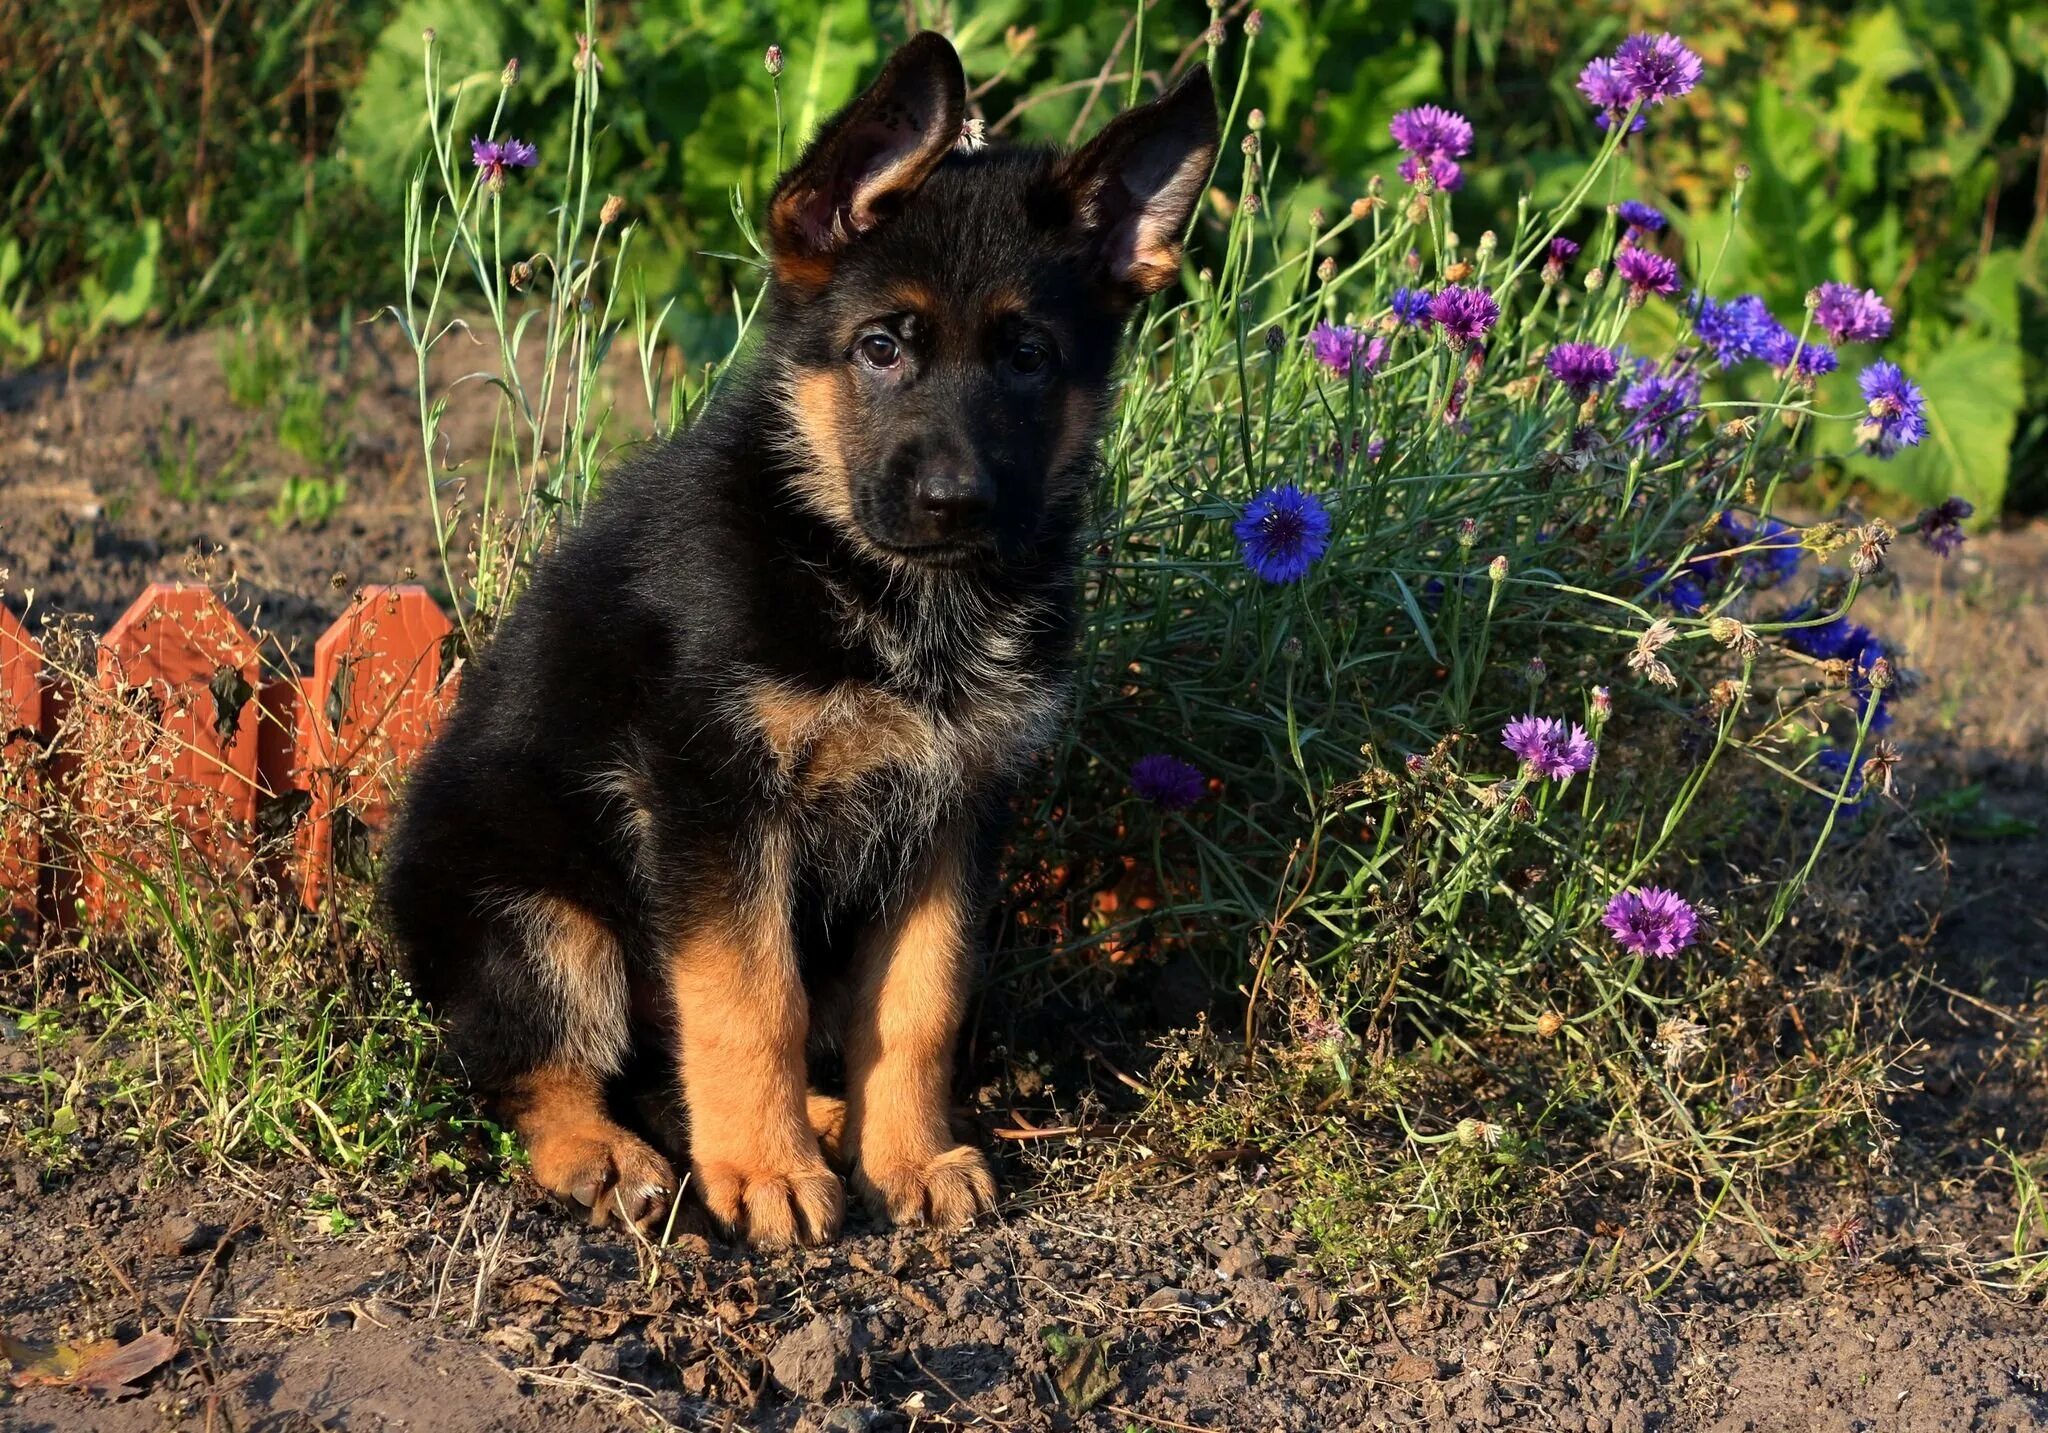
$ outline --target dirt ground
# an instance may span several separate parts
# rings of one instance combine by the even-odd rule
[[[997,1219],[957,1236],[884,1232],[855,1215],[848,1236],[827,1250],[763,1257],[687,1234],[657,1263],[626,1234],[579,1228],[519,1185],[317,1210],[313,1175],[286,1169],[255,1179],[149,1184],[136,1157],[110,1142],[90,1171],[52,1183],[23,1161],[0,1176],[0,1334],[46,1342],[80,1331],[173,1331],[182,1352],[121,1399],[33,1387],[0,1404],[0,1429],[446,1430],[1063,1428],[1164,1429],[2013,1430],[2048,1427],[2048,1313],[1974,1275],[2014,1229],[2014,1187],[1986,1140],[2037,1149],[2048,1108],[2041,1053],[2048,1010],[2048,927],[2027,895],[2048,880],[2047,527],[1988,534],[1937,575],[1924,554],[1905,555],[1907,594],[1878,604],[1926,684],[1903,714],[1908,781],[1923,797],[1983,784],[1948,848],[1952,897],[1936,932],[1879,933],[1868,948],[1921,970],[1919,1085],[1889,1110],[1900,1134],[1889,1172],[1862,1188],[1788,1186],[1774,1223],[1817,1231],[1846,1216],[1868,1221],[1848,1254],[1819,1259],[1718,1226],[1662,1289],[1637,1276],[1652,1251],[1684,1243],[1693,1190],[1649,1187],[1562,1202],[1542,1229],[1454,1252],[1418,1292],[1332,1281],[1257,1164],[1189,1168],[1165,1160],[1113,1198],[1094,1192],[1084,1145],[992,1137],[1019,1117],[1050,1126],[1089,1092],[1114,1121],[1136,1098],[1078,1050],[1096,1031],[1050,1019],[1034,1035],[1073,1044],[1069,1085],[1020,1108],[999,1076],[1007,1029],[978,1042],[976,1119],[996,1151],[1006,1198]],[[200,567],[225,577],[286,641],[309,642],[356,584],[427,570],[406,369],[359,347],[350,508],[323,529],[278,531],[257,499],[181,506],[156,491],[150,435],[190,421],[204,455],[264,444],[257,419],[224,403],[211,339],[139,342],[67,388],[44,374],[0,382],[0,555],[9,597],[112,619],[148,579]],[[0,1023],[0,1069],[27,1058]]]

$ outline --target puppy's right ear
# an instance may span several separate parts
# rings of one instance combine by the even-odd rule
[[[883,220],[924,181],[959,140],[966,111],[965,77],[952,43],[935,31],[924,31],[896,51],[870,88],[825,124],[794,167],[779,182],[769,203],[768,236],[775,274],[786,285],[813,292],[829,279],[838,255],[850,241]]]

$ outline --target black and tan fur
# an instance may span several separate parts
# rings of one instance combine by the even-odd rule
[[[693,1188],[721,1222],[763,1245],[828,1237],[842,1215],[841,1166],[876,1210],[895,1221],[963,1222],[994,1203],[988,1164],[947,1127],[952,1057],[975,961],[972,942],[1011,783],[1065,710],[1079,543],[1090,506],[1118,343],[1133,307],[1179,274],[1180,240],[1215,153],[1215,106],[1204,72],[1115,122],[1080,152],[961,146],[964,82],[951,45],[932,33],[908,43],[781,180],[768,209],[773,273],[758,334],[693,429],[626,464],[538,569],[514,613],[466,673],[457,710],[416,772],[385,864],[384,905],[422,991],[448,1017],[470,1075],[525,1139],[539,1183],[593,1213],[649,1222],[680,1189],[671,1161],[619,1113],[663,1086],[680,1092]],[[833,1046],[844,1056],[844,1101],[812,1092],[807,1053]]]

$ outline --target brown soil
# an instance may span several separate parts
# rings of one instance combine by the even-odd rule
[[[357,1227],[339,1235],[308,1212],[316,1177],[287,1168],[250,1181],[149,1185],[135,1156],[110,1144],[88,1171],[48,1184],[25,1162],[0,1179],[0,1333],[49,1342],[75,1330],[176,1328],[185,1351],[122,1402],[46,1387],[0,1402],[0,1428],[576,1430],[650,1427],[874,1430],[922,1427],[1307,1430],[1369,1428],[2020,1430],[2048,1426],[2048,1345],[2039,1298],[2019,1303],[1973,1275],[2013,1229],[2013,1187],[1985,1140],[2036,1150],[2048,1111],[2042,1052],[2048,945],[2031,893],[2048,885],[2048,724],[2039,673],[2048,638],[2048,527],[1980,539],[1936,581],[1924,559],[1880,626],[1903,640],[1928,684],[1907,710],[1908,780],[1924,797],[1972,781],[1986,790],[1946,847],[1953,898],[1933,937],[1863,932],[1868,960],[1918,962],[1921,1088],[1898,1099],[1892,1171],[1865,1188],[1789,1187],[1774,1222],[1814,1233],[1853,1213],[1870,1225],[1854,1256],[1785,1258],[1724,1224],[1661,1291],[1634,1275],[1650,1251],[1683,1243],[1693,1191],[1652,1188],[1561,1205],[1541,1231],[1457,1252],[1411,1292],[1333,1281],[1258,1168],[1154,1167],[1138,1188],[1108,1198],[1089,1191],[1087,1150],[1001,1144],[1005,1203],[996,1221],[954,1237],[880,1231],[857,1215],[847,1238],[824,1251],[762,1257],[687,1235],[654,1276],[632,1238],[574,1226],[521,1185],[344,1205]],[[70,388],[38,374],[0,386],[0,556],[13,595],[111,620],[148,578],[179,574],[195,545],[220,554],[271,627],[306,642],[359,583],[428,570],[404,373],[358,347],[354,502],[341,520],[311,532],[271,527],[261,498],[181,507],[158,494],[146,447],[165,414],[194,422],[216,460],[261,428],[222,400],[211,341],[186,339],[127,348]],[[1088,1086],[1111,1114],[1133,1105],[1128,1090],[1076,1056],[1064,1109]],[[1100,1355],[1106,1391],[1078,1416],[1060,1398]],[[1011,1119],[1007,1098],[977,1109],[985,1131]],[[2033,819],[2035,833],[1995,835],[1997,815]],[[26,1058],[0,1023],[0,1070]]]

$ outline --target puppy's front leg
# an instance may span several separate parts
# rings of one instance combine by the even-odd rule
[[[874,1210],[898,1223],[962,1224],[995,1206],[995,1184],[982,1153],[952,1139],[948,1118],[954,1052],[973,970],[971,881],[965,829],[940,834],[922,878],[904,907],[876,927],[864,944],[845,1040],[848,1082],[843,1151],[854,1166],[854,1184]]]
[[[837,1231],[843,1208],[842,1183],[826,1165],[808,1117],[805,1055],[809,1016],[790,925],[789,893],[783,883],[765,882],[776,887],[697,924],[673,952],[670,974],[680,1033],[681,1080],[689,1118],[691,1165],[700,1196],[714,1217],[758,1247],[819,1242]]]

